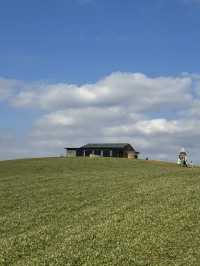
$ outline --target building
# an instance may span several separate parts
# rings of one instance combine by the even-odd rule
[[[83,146],[79,148],[65,148],[67,157],[72,157],[80,156],[84,157],[109,157],[124,158],[128,158],[137,159],[139,154],[130,144],[126,143],[103,143],[99,144],[88,144]]]

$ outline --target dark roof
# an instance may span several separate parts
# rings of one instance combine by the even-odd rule
[[[81,147],[82,148],[112,148],[110,149],[115,148],[123,148],[127,146],[127,145],[133,147],[130,144],[126,143],[90,143],[88,144],[87,144]]]
[[[78,150],[80,148],[74,147],[67,147],[63,149],[72,150]]]

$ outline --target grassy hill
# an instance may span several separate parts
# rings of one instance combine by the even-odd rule
[[[118,159],[50,158],[46,159],[21,160],[0,162],[0,265],[88,265],[118,265],[122,266],[131,265],[144,266],[167,265],[200,265],[200,168],[186,169],[167,163]]]

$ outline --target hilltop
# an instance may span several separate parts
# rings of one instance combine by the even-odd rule
[[[86,158],[47,158],[41,159],[20,160],[0,162],[0,265],[122,265],[167,265],[199,265],[200,257],[199,247],[200,243],[200,168],[185,169],[169,163],[122,159]]]

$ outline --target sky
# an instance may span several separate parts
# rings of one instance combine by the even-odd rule
[[[199,153],[200,149],[200,71],[199,67],[200,57],[200,1],[196,0],[69,0],[24,1],[0,0],[0,160],[46,156],[58,156],[64,154],[64,147],[73,147],[92,142],[128,142],[141,153],[141,158],[175,161],[179,152],[183,147],[189,152],[190,158],[193,162],[200,163]]]

